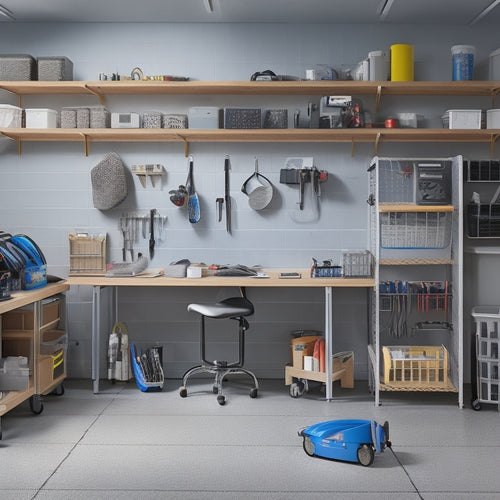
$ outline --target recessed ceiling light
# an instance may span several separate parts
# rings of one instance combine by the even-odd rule
[[[4,17],[8,19],[8,20],[15,21],[15,18],[12,12],[4,6],[0,5],[0,17]]]

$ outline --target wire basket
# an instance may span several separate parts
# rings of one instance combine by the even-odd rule
[[[343,252],[343,273],[344,277],[372,277],[372,260],[373,262],[372,254],[367,250],[363,251],[349,251]]]
[[[392,249],[441,249],[446,248],[450,245],[452,225],[452,212],[388,212],[380,214],[380,242],[381,248]]]

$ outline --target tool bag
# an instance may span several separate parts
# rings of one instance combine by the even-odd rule
[[[0,230],[0,271],[7,271],[11,273],[10,282],[10,289],[14,291],[17,290],[29,290],[44,287],[47,283],[46,259],[38,245],[28,236],[21,234],[15,236]]]
[[[133,377],[132,370],[130,363],[130,357],[129,338],[127,329],[124,323],[116,322],[109,337],[108,350],[108,380],[117,381],[128,381]]]

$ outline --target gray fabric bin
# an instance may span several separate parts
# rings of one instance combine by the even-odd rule
[[[37,79],[37,70],[34,58],[28,54],[2,54],[0,57],[0,80],[5,81],[28,81]]]
[[[37,57],[38,75],[38,81],[68,81],[73,80],[73,62],[66,57],[62,56],[52,56],[48,57]]]

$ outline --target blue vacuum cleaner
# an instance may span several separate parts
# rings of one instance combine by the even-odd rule
[[[371,466],[374,460],[375,452],[383,452],[386,447],[392,447],[389,438],[389,425],[387,421],[382,426],[371,420],[345,419],[347,420],[334,420],[318,423],[299,431],[298,435],[303,437],[303,448],[307,455],[336,460],[358,463],[364,466]]]

